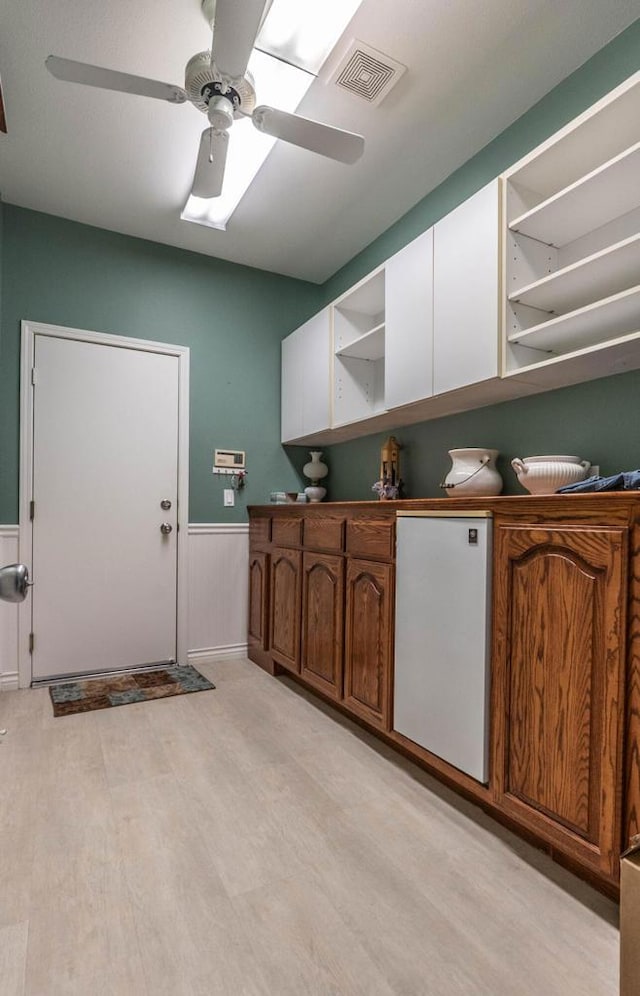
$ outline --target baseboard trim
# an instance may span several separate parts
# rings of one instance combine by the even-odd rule
[[[248,649],[247,644],[245,643],[212,648],[208,648],[192,650],[188,652],[188,662],[194,665],[198,663],[204,664],[213,663],[218,660],[225,658],[239,658],[246,657]]]
[[[6,691],[18,690],[19,686],[18,671],[8,671],[0,674],[0,693]]]

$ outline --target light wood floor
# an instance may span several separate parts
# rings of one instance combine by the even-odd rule
[[[53,720],[47,690],[0,694],[0,726],[9,730],[0,741],[0,988],[1,996],[163,996],[432,996],[613,996],[618,989],[616,907],[428,777],[283,679],[272,679],[249,662],[234,660],[201,669],[219,686],[214,691]]]

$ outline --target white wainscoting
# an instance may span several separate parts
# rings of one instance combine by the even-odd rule
[[[248,586],[248,524],[189,524],[189,613],[188,628],[189,662],[195,665],[198,661],[207,662],[223,657],[245,656],[247,650]]]
[[[0,601],[0,691],[7,689],[18,689],[18,610],[16,605]],[[17,525],[0,525],[0,567],[18,562],[18,549],[19,529]]]
[[[189,549],[188,659],[190,663],[207,662],[220,658],[245,656],[247,649],[246,639],[248,604],[248,524],[213,523],[188,525]],[[18,688],[18,610],[16,605],[0,602],[0,690]],[[0,525],[0,567],[18,561],[18,525]]]

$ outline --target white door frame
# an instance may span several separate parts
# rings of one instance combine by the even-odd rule
[[[176,356],[179,362],[178,444],[177,565],[177,660],[179,664],[187,664],[188,642],[187,630],[188,538],[189,427],[189,348],[182,346],[38,323],[22,320],[20,411],[20,489],[19,512],[19,558],[32,572],[33,556],[30,512],[33,478],[33,420],[34,398],[32,375],[34,364],[35,335],[42,335]],[[32,599],[28,596],[19,606],[18,621],[18,675],[19,687],[26,688],[32,684],[32,669],[29,641],[31,631]]]

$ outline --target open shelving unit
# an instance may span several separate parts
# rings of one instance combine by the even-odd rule
[[[333,425],[341,425],[384,412],[385,303],[385,278],[384,267],[380,267],[335,302],[332,307],[333,322],[334,406]]]
[[[503,301],[503,376],[524,375],[528,377],[553,362],[558,383],[564,360],[568,384],[575,381],[570,365],[579,360],[580,369],[593,371],[588,376],[603,376],[616,370],[608,366],[607,345],[611,345],[610,359],[614,356],[613,344],[624,340],[627,368],[640,366],[640,72],[635,75],[504,174],[503,284],[506,289]],[[593,363],[584,363],[584,353],[594,352]],[[636,356],[633,349],[633,336],[638,337]]]
[[[605,341],[632,332],[640,331],[640,285],[542,323],[509,337],[509,341],[552,352],[557,352],[560,343],[563,351],[578,349]]]
[[[564,246],[614,219],[626,214],[638,205],[638,191],[640,171],[640,141],[632,147],[508,223],[511,230],[556,247]]]
[[[384,358],[385,352],[385,326],[383,322],[376,326],[349,344],[336,350],[336,356],[341,357],[353,357],[373,361]]]
[[[542,278],[517,289],[509,293],[509,301],[549,312],[562,313],[576,309],[594,300],[625,289],[640,278],[640,233],[630,237],[589,255],[575,263],[570,264]]]

